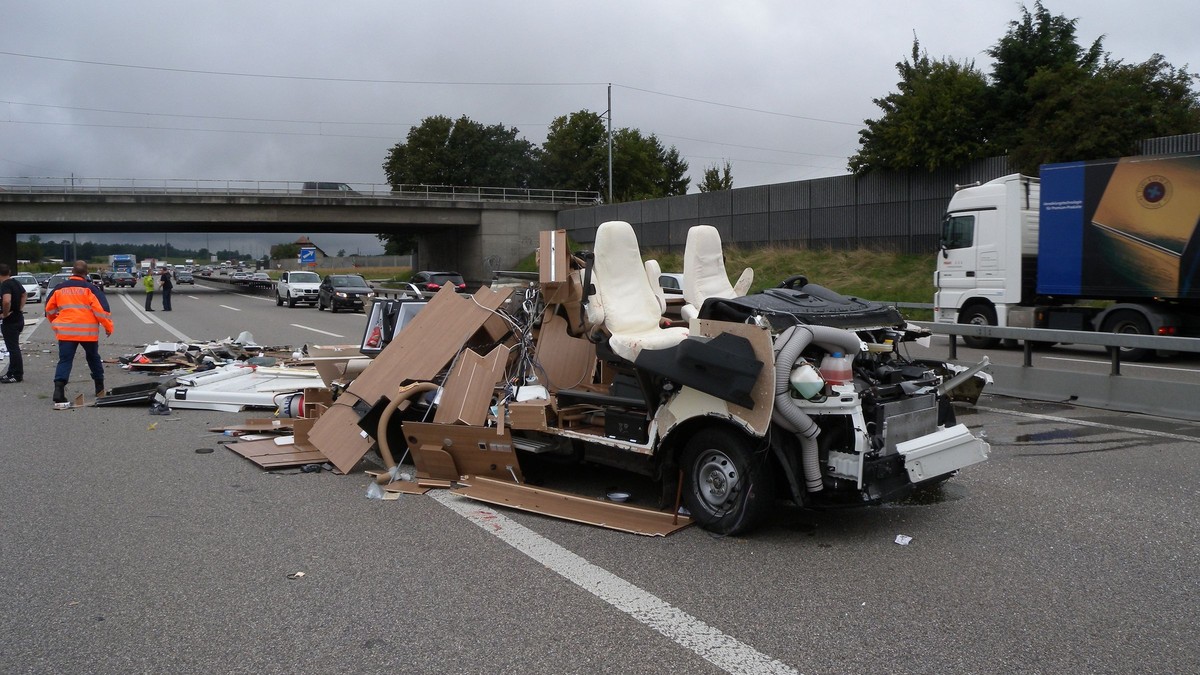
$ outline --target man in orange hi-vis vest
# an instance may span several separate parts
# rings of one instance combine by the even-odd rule
[[[71,278],[54,289],[46,300],[45,312],[58,343],[59,359],[55,373],[53,401],[56,408],[68,405],[65,390],[78,348],[82,345],[95,385],[96,396],[101,396],[105,392],[103,364],[98,350],[99,330],[101,325],[109,337],[114,330],[107,305],[100,292],[87,279],[88,266],[84,260],[74,262]]]

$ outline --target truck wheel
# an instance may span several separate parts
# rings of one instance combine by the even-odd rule
[[[683,451],[684,487],[682,498],[693,519],[706,529],[720,534],[733,535],[748,532],[761,521],[771,500],[767,479],[767,455],[754,453],[748,438],[729,429],[717,428],[697,433],[688,442]]]
[[[1149,323],[1142,314],[1132,311],[1117,311],[1106,318],[1101,329],[1104,332],[1123,334],[1144,335],[1151,335],[1151,329]],[[1148,359],[1152,354],[1154,350],[1143,348],[1121,348],[1121,355],[1123,359],[1134,361],[1140,361]]]
[[[994,308],[988,305],[974,304],[965,308],[960,315],[959,323],[983,326],[997,326],[997,319]],[[963,336],[963,341],[966,346],[978,349],[992,349],[998,346],[1000,342],[998,339],[967,336]]]
[[[276,297],[276,306],[282,306],[283,304],[283,299],[277,292]]]

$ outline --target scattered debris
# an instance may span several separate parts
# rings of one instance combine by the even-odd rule
[[[895,539],[895,543],[904,546],[906,546],[912,541],[913,537],[906,535],[902,534],[898,534]]]

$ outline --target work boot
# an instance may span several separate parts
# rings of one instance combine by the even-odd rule
[[[65,389],[66,381],[55,381],[54,384],[53,403],[67,403],[67,399],[65,393]]]
[[[105,395],[105,390],[104,379],[95,380],[95,393],[96,397],[100,397]]]

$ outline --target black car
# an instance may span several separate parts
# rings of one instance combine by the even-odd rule
[[[322,310],[328,307],[332,312],[336,312],[340,309],[352,309],[358,311],[364,310],[364,300],[374,297],[374,291],[361,275],[337,275],[326,275],[321,284],[318,292],[317,309]]]
[[[458,293],[465,291],[466,285],[462,275],[457,272],[447,271],[419,271],[410,278],[410,283],[414,284],[426,297],[431,297],[439,291],[445,285],[452,285]]]
[[[120,271],[118,272],[113,272],[111,276],[110,285],[117,288],[124,287],[134,288],[136,281],[134,275],[128,272]]]

